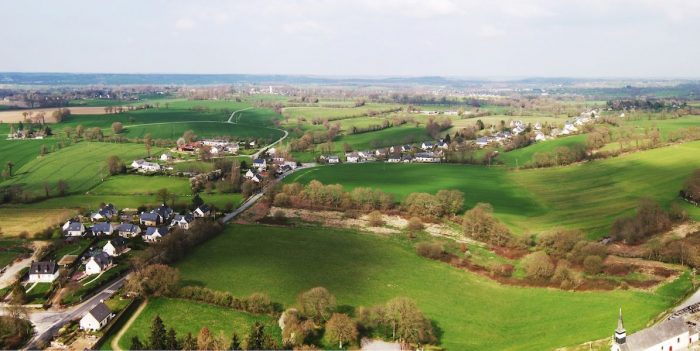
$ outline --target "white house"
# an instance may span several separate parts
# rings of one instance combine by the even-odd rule
[[[244,176],[249,179],[251,179],[258,173],[252,169],[248,169],[245,174]]]
[[[91,214],[91,220],[93,221],[106,220],[111,218],[117,215],[118,211],[113,204],[107,204],[101,208],[97,211]]]
[[[401,162],[401,158],[398,156],[390,156],[387,160],[388,163],[399,163]]]
[[[415,156],[415,162],[431,163],[435,163],[440,162],[440,158],[436,156],[433,152],[427,152],[423,153],[417,153]]]
[[[159,241],[160,239],[168,234],[168,228],[166,227],[148,227],[146,231],[143,236],[144,240],[151,243]]]
[[[201,205],[196,208],[193,212],[193,216],[196,218],[203,218],[211,216],[211,210],[208,206],[204,205]]]
[[[349,163],[358,163],[360,160],[360,156],[357,152],[354,152],[346,154],[346,161]]]
[[[140,169],[141,167],[146,161],[142,159],[137,159],[139,160],[134,160],[130,166],[135,169]]]
[[[182,229],[188,230],[194,220],[194,218],[191,214],[181,215],[177,214],[174,218],[171,224],[171,226],[176,226]]]
[[[546,139],[546,137],[544,133],[538,130],[538,131],[535,132],[535,141],[545,141]]]
[[[572,124],[568,122],[567,122],[561,132],[561,134],[566,135],[572,134],[578,132],[578,128],[577,128]]]
[[[169,153],[164,153],[160,156],[160,160],[162,161],[169,162],[173,160],[173,156]]]
[[[98,274],[104,271],[111,266],[112,261],[110,255],[103,251],[100,251],[89,258],[89,259],[85,266],[85,273],[88,275]]]
[[[260,170],[265,170],[267,167],[267,163],[265,159],[260,158],[253,160],[253,167],[254,167]]]
[[[660,350],[669,351],[675,351],[687,350],[690,345],[698,342],[698,332],[696,328],[691,328],[683,318],[677,318],[665,321],[627,336],[623,323],[621,310],[617,327],[613,336],[613,342],[611,347],[611,351],[656,351]]]
[[[140,159],[141,160],[136,160],[132,162],[131,167],[140,171],[145,172],[156,172],[161,170],[161,166],[159,164],[150,162]]]
[[[92,331],[98,331],[102,329],[114,316],[110,309],[102,302],[101,302],[91,309],[86,315],[82,317],[79,323],[81,330]]]
[[[109,256],[114,257],[118,256],[126,250],[127,246],[127,240],[121,237],[116,238],[108,241],[103,247],[103,251],[109,255]]]
[[[338,164],[340,161],[339,157],[336,155],[329,155],[331,156],[327,156],[326,161],[327,159],[327,163],[332,164]]]
[[[71,222],[68,226],[65,232],[66,236],[76,237],[77,236],[82,236],[85,232],[85,227],[82,223],[78,222]]]
[[[431,150],[434,146],[435,145],[431,142],[423,142],[421,145],[421,149],[424,150]]]
[[[50,283],[54,281],[59,275],[59,270],[58,266],[55,262],[51,261],[44,261],[40,262],[33,262],[30,267],[29,274],[29,283],[40,282],[45,282]]]

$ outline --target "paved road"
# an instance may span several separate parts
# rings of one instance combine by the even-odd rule
[[[253,159],[259,158],[260,154],[281,142],[288,137],[289,133],[285,130],[277,128],[268,127],[264,127],[260,126],[262,128],[280,131],[284,133],[282,137],[276,141],[272,143],[260,148],[258,152],[249,156]],[[240,112],[255,108],[251,106],[251,107],[246,108],[232,112],[227,122],[233,124],[237,124],[240,117],[240,115],[233,121],[235,115]]]
[[[674,308],[674,312],[677,311],[681,310],[689,306],[694,305],[700,303],[700,289],[697,289],[692,295],[687,298],[681,303],[678,306]]]
[[[28,343],[26,349],[37,349],[39,344],[48,342],[52,339],[54,334],[65,324],[72,320],[81,318],[91,309],[102,301],[107,299],[113,295],[124,283],[126,277],[122,277],[107,286],[103,290],[81,304],[62,310],[38,310],[30,311],[29,320],[34,324],[35,330],[35,335]]]

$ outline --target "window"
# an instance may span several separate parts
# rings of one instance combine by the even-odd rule
[[[680,339],[678,336],[677,341],[677,343],[680,343]]]

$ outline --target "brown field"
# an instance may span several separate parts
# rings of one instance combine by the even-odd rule
[[[58,108],[45,108],[43,109],[30,109],[10,111],[0,111],[0,122],[5,123],[14,123],[26,120],[22,112],[31,112],[35,114],[39,112],[44,112],[46,117],[46,123],[56,123],[51,117],[52,112]],[[75,115],[98,114],[105,114],[104,107],[69,107],[70,112]]]
[[[18,208],[0,208],[0,229],[3,237],[14,237],[25,231],[31,235],[50,226],[62,223],[69,218],[77,214],[78,210],[64,209],[40,209]]]

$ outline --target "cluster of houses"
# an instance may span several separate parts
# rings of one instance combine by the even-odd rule
[[[11,140],[18,139],[43,139],[46,135],[46,130],[41,128],[37,129],[28,129],[24,128],[26,129],[14,130],[7,134],[7,139]]]
[[[427,141],[422,143],[418,146],[408,144],[373,150],[357,151],[345,154],[345,163],[359,163],[376,161],[380,160],[392,163],[408,163],[412,162],[429,163],[433,163],[440,162],[444,156],[444,151],[449,148],[449,144],[442,140],[437,142]],[[321,155],[320,160],[330,164],[336,164],[341,162],[340,158],[335,155]]]
[[[207,139],[200,141],[196,141],[180,145],[178,145],[177,150],[181,152],[193,153],[197,153],[201,148],[205,146],[209,147],[209,151],[214,155],[219,155],[230,154],[234,155],[239,153],[240,147],[240,143],[216,139]],[[255,142],[253,141],[249,143],[250,148],[255,146]]]
[[[275,156],[273,151],[270,163],[266,158],[258,158],[253,160],[252,167],[245,172],[244,177],[257,183],[262,182],[265,177],[268,176],[268,169],[270,165],[275,166],[275,175],[279,176],[292,171],[296,169],[298,165],[296,161],[290,160],[280,156]]]

